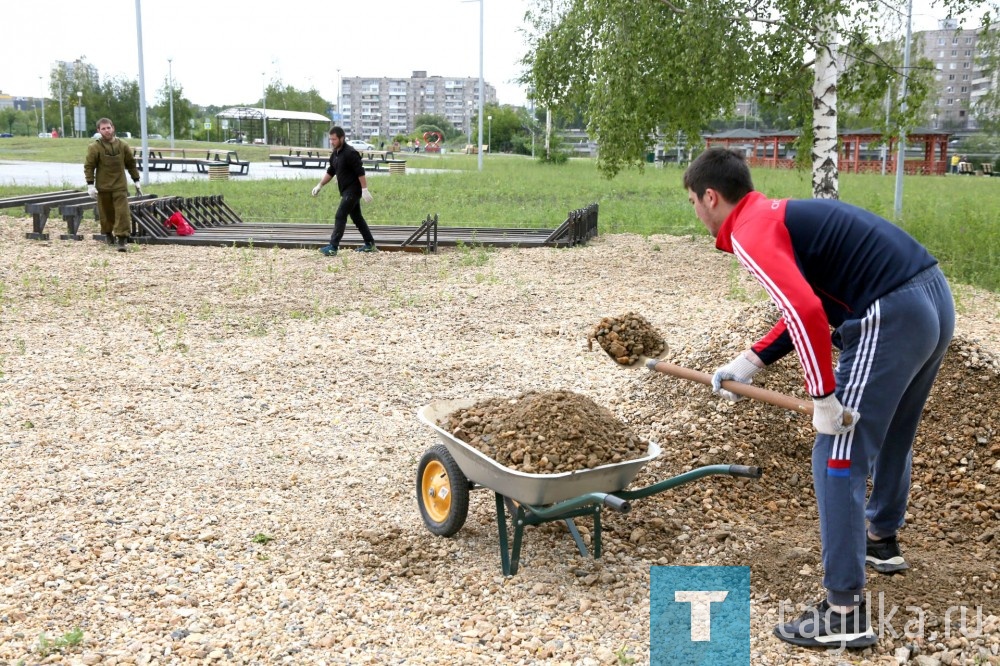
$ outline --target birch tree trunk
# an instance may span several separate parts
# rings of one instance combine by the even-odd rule
[[[817,27],[816,43],[822,45],[817,52],[814,70],[815,76],[813,86],[813,112],[812,181],[814,198],[839,199],[837,130],[838,104],[837,91],[838,73],[836,24],[832,17],[825,17]]]

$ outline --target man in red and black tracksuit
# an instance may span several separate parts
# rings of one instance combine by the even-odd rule
[[[740,153],[713,147],[694,160],[685,173],[684,183],[696,213],[716,240],[716,248],[731,253],[760,282],[782,314],[775,326],[750,349],[716,371],[712,381],[715,392],[731,400],[739,397],[720,386],[727,379],[750,383],[757,372],[795,349],[799,357],[808,393],[813,397],[813,423],[817,432],[811,465],[819,511],[826,599],[797,619],[775,628],[778,638],[797,645],[860,648],[878,641],[868,622],[864,591],[866,563],[886,574],[907,568],[895,538],[903,524],[909,495],[913,443],[924,405],[954,331],[955,317],[951,291],[932,254],[898,227],[871,212],[834,200],[774,200],[754,191],[749,170]],[[832,345],[841,350],[837,366],[833,367]],[[866,504],[866,483],[870,475],[873,488]]]
[[[331,147],[331,154],[328,167],[320,182],[312,190],[312,196],[318,196],[322,188],[331,180],[336,179],[341,198],[335,216],[335,222],[329,245],[323,247],[319,251],[327,256],[336,256],[339,250],[339,245],[346,229],[346,222],[349,215],[361,234],[365,243],[355,251],[364,252],[373,252],[377,250],[374,238],[361,211],[361,201],[370,202],[374,199],[368,189],[366,174],[360,154],[346,141],[344,130],[338,126],[333,126],[329,132]]]

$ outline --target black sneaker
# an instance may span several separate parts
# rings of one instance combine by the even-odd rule
[[[821,604],[806,610],[797,620],[776,626],[773,634],[780,639],[796,646],[858,649],[874,645],[878,640],[877,635],[870,629],[867,614],[867,607],[865,602],[845,613],[833,611],[825,599]]]
[[[114,246],[116,241],[114,235],[110,233],[104,234],[104,239],[105,243],[109,246]]]
[[[322,254],[329,257],[336,256],[338,252],[338,249],[333,247],[332,245],[328,245],[323,247],[319,250]]]
[[[127,252],[127,246],[128,236],[117,236],[117,248],[118,252]]]
[[[880,573],[894,573],[908,569],[909,565],[905,560],[902,555],[895,536],[887,537],[876,541],[866,535],[866,564]]]
[[[363,245],[356,248],[355,249],[356,252],[378,252],[377,247],[373,244],[369,244],[367,243]]]

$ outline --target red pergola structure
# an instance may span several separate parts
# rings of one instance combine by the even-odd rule
[[[793,145],[800,135],[797,130],[763,132],[742,128],[705,136],[706,146],[718,145],[743,149],[750,167],[791,168],[795,166]],[[883,135],[870,128],[858,130],[843,130],[839,132],[839,171],[843,173],[868,173],[881,172],[882,166],[881,153],[873,159],[868,147],[872,144],[880,144],[883,140]],[[915,128],[907,137],[907,145],[922,143],[924,147],[923,159],[909,159],[904,162],[904,173],[914,175],[945,175],[948,167],[947,153],[948,143],[951,133],[923,128]],[[886,162],[886,173],[895,173],[896,167],[895,148],[897,141],[890,137]]]
[[[914,128],[907,136],[907,145],[923,144],[923,159],[912,159],[904,160],[904,173],[911,175],[946,175],[948,168],[947,150],[951,132],[922,128]],[[882,134],[870,128],[855,130],[845,130],[839,133],[840,145],[839,171],[851,173],[866,173],[881,172],[882,166],[881,155],[873,160],[868,149],[869,144],[881,144],[884,140]],[[896,152],[898,143],[894,137],[889,137],[886,173],[895,173],[897,161]]]

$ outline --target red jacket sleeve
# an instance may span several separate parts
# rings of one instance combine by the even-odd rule
[[[798,266],[788,231],[784,224],[785,201],[767,199],[758,194],[732,212],[730,229],[732,250],[739,261],[764,288],[782,313],[782,317],[772,330],[753,346],[764,361],[768,356],[768,349],[773,348],[772,357],[780,357],[786,330],[797,352],[803,369],[806,389],[810,395],[818,397],[831,393],[835,387],[832,363],[832,347],[830,325],[820,299],[806,280]]]

